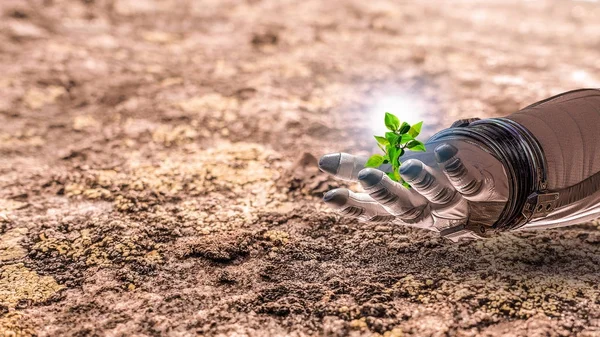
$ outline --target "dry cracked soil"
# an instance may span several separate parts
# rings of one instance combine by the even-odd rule
[[[482,241],[454,244],[431,233],[385,224],[366,224],[337,216],[319,201],[324,191],[343,185],[316,170],[316,158],[325,153],[341,151],[362,154],[374,151],[373,131],[384,110],[424,121],[429,135],[459,118],[503,116],[540,99],[574,88],[600,86],[600,7],[595,2],[551,1],[397,1],[245,0],[1,0],[0,5],[0,336],[594,336],[600,335],[600,234],[596,222],[547,231],[510,233]]]

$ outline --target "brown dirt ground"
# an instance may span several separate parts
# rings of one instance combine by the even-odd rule
[[[431,233],[388,225],[361,224],[330,212],[319,200],[323,192],[340,184],[315,170],[316,157],[328,152],[368,153],[374,146],[369,112],[388,97],[407,95],[421,106],[428,134],[461,117],[505,115],[535,101],[571,88],[599,86],[600,54],[600,8],[594,3],[559,1],[515,2],[511,1],[445,2],[226,0],[1,0],[0,11],[0,335],[7,336],[318,336],[539,336],[600,336],[600,234],[595,223],[565,229],[503,235],[486,241],[455,245]]]

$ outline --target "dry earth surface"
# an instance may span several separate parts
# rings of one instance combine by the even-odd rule
[[[407,118],[424,119],[428,135],[462,117],[506,115],[540,99],[574,88],[600,86],[600,5],[588,2],[554,1],[434,2],[430,1],[212,0],[1,0],[0,5],[0,336],[475,336],[600,336],[600,233],[594,222],[566,229],[508,234],[484,241],[453,244],[431,233],[383,224],[363,224],[334,214],[319,202],[324,191],[342,185],[316,170],[316,158],[325,153],[341,151],[366,154],[374,150],[373,119],[387,109]]]

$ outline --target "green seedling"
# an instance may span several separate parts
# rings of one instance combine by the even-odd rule
[[[386,111],[385,118],[385,125],[389,131],[385,133],[385,136],[374,136],[377,141],[379,147],[384,153],[384,155],[379,154],[375,154],[370,157],[364,167],[378,167],[383,164],[392,164],[392,172],[386,173],[392,180],[401,183],[405,188],[410,188],[410,184],[403,180],[399,173],[399,168],[401,164],[400,157],[408,150],[418,152],[426,152],[425,146],[421,141],[415,140],[421,130],[423,122],[422,121],[411,126],[411,125],[405,122],[401,123],[398,117]]]

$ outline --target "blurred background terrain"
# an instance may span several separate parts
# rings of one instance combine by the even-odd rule
[[[600,86],[600,5],[591,2],[555,1],[495,1],[145,0],[1,0],[0,5],[0,336],[9,336],[441,336],[600,336],[600,234],[596,223],[540,232],[507,234],[488,240],[455,245],[434,234],[390,225],[360,223],[331,213],[319,200],[324,191],[341,185],[316,170],[316,157],[329,152],[372,153],[376,148],[372,136],[381,126],[386,109],[411,122],[424,120],[426,136],[462,117],[504,116],[540,99],[575,88]]]

